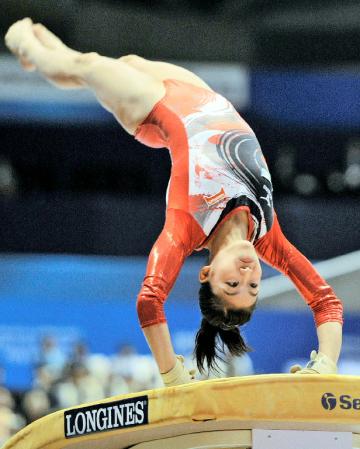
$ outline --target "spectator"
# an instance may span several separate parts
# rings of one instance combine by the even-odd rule
[[[66,357],[64,353],[58,346],[56,341],[54,337],[50,336],[45,336],[42,340],[41,345],[41,349],[39,359],[39,364],[45,367],[53,378],[55,380],[61,377],[64,368],[66,363]]]
[[[129,344],[124,344],[119,346],[118,352],[112,357],[112,371],[115,377],[119,376],[124,379],[128,387],[128,391],[139,391],[145,389],[153,388],[161,384],[158,378],[158,374],[156,366],[150,356],[142,355],[138,354],[135,347]]]
[[[70,360],[70,365],[75,366],[82,366],[93,376],[100,382],[105,390],[108,385],[110,379],[111,373],[111,363],[109,359],[106,355],[97,353],[98,354],[90,354],[88,348],[85,342],[79,342],[74,345],[72,354]]]
[[[49,393],[53,385],[54,379],[51,370],[49,370],[48,365],[39,365],[35,367],[34,374],[33,387],[39,389],[41,389],[48,393]]]
[[[9,390],[4,387],[0,387],[0,446],[12,435],[25,425],[25,420],[23,416],[15,412],[15,401],[13,396]]]
[[[72,352],[70,356],[70,364],[76,363],[77,364],[81,364],[85,366],[86,366],[88,356],[89,352],[88,347],[86,343],[82,341],[78,341],[78,342],[74,344]]]
[[[11,410],[5,407],[1,406],[0,407],[0,445],[1,445],[12,435],[13,423],[13,414]]]
[[[58,381],[53,390],[57,408],[64,408],[103,399],[106,395],[104,387],[95,376],[91,374],[85,366],[81,364],[71,364],[62,380]]]
[[[48,414],[50,410],[50,400],[48,395],[43,389],[35,388],[24,394],[21,405],[26,417],[28,422],[34,421]]]
[[[218,362],[218,372],[211,374],[206,378],[215,378],[234,377],[252,375],[254,374],[254,369],[252,361],[249,355],[246,353],[239,357],[232,356],[228,353],[226,353],[221,361]]]

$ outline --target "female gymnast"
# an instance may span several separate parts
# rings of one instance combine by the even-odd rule
[[[66,89],[89,88],[104,107],[112,113],[125,130],[147,146],[155,148],[168,147],[173,165],[168,188],[165,225],[150,253],[145,277],[137,301],[138,316],[145,336],[157,363],[165,385],[175,385],[194,381],[194,372],[185,368],[182,357],[175,355],[163,308],[164,303],[187,256],[197,249],[208,248],[210,262],[200,270],[200,307],[203,317],[200,329],[196,337],[195,352],[198,367],[202,372],[205,366],[213,368],[222,345],[226,346],[232,355],[239,355],[248,350],[238,327],[248,321],[255,307],[260,288],[261,275],[260,258],[290,278],[314,313],[319,345],[318,351],[312,351],[309,363],[304,368],[296,367],[292,370],[303,374],[314,373],[335,373],[342,341],[342,304],[331,288],[308,261],[283,235],[273,207],[271,178],[259,144],[253,131],[225,98],[215,92],[199,77],[185,69],[168,63],[151,61],[134,55],[113,59],[94,53],[82,53],[72,50],[42,25],[25,18],[12,25],[5,37],[6,45],[19,59],[25,70],[36,70],[55,86]]]

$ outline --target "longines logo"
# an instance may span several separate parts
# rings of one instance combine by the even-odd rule
[[[148,396],[138,397],[107,403],[69,410],[64,412],[64,423],[65,437],[70,438],[97,432],[107,431],[136,426],[143,425],[148,423]]]
[[[323,394],[321,401],[323,408],[327,410],[332,410],[338,407],[344,410],[360,410],[360,398],[354,398],[349,395],[341,395],[337,398],[333,393],[328,392]]]

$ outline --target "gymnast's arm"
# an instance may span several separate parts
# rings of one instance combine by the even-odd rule
[[[137,299],[137,309],[140,323],[144,333],[161,373],[166,373],[174,367],[176,360],[164,311],[164,303],[174,284],[186,258],[191,252],[191,247],[189,240],[191,236],[191,217],[183,211],[168,208],[164,227],[151,251],[143,284]]]
[[[281,230],[276,214],[274,214],[274,222],[272,228],[265,236],[258,240],[255,246],[260,258],[290,278],[314,313],[315,322],[317,327],[317,334],[319,342],[319,352],[325,354],[336,364],[340,353],[342,341],[342,315],[343,309],[341,301],[336,295],[333,290],[319,274],[308,259],[287,240]]]

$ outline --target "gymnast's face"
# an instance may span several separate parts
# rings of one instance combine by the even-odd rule
[[[256,302],[259,291],[262,271],[259,260],[253,245],[247,241],[242,241],[220,250],[211,261],[210,265],[204,266],[201,270],[199,276],[201,282],[210,282],[211,288],[214,294],[225,302],[230,309],[246,308],[251,306]]]

